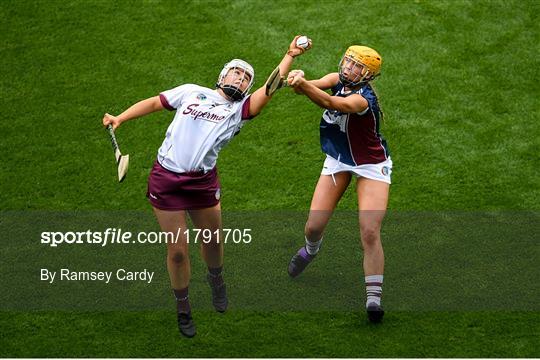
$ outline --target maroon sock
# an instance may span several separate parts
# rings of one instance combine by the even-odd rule
[[[176,299],[177,308],[177,312],[180,313],[185,313],[190,314],[191,310],[189,301],[188,288],[189,287],[186,287],[182,289],[173,289],[174,294]]]
[[[223,270],[223,266],[216,268],[212,268],[208,267],[208,271],[210,275],[210,279],[212,283],[212,285],[219,287],[223,285],[224,281],[223,280],[222,272]]]

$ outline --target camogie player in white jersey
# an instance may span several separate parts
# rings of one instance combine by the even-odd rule
[[[175,234],[180,233],[183,237],[177,243],[169,242],[167,246],[167,265],[171,286],[176,297],[178,326],[183,336],[194,337],[196,331],[192,316],[188,293],[191,272],[187,240],[183,231],[187,228],[186,216],[190,216],[195,228],[211,230],[212,238],[210,242],[201,244],[202,256],[208,267],[207,279],[211,288],[213,305],[218,312],[225,312],[228,303],[223,275],[223,242],[219,241],[222,225],[220,199],[220,186],[216,165],[219,151],[237,134],[244,123],[257,116],[272,97],[266,95],[266,87],[262,86],[250,95],[248,93],[254,82],[254,69],[244,60],[234,59],[226,64],[219,75],[215,90],[192,84],[181,85],[135,104],[117,116],[106,114],[103,118],[103,126],[110,124],[115,128],[126,121],[165,109],[175,112],[174,118],[167,130],[165,138],[158,152],[156,161],[149,177],[147,194],[162,231]],[[279,65],[280,75],[288,73],[295,57],[301,55],[306,49],[296,45],[296,35]]]

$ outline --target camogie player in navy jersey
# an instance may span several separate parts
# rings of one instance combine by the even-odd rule
[[[106,114],[103,119],[103,126],[111,124],[116,128],[126,121],[165,109],[175,112],[173,120],[167,130],[164,141],[158,151],[157,158],[149,176],[147,196],[163,232],[181,235],[178,241],[169,241],[167,245],[167,265],[171,286],[176,298],[178,327],[183,336],[192,337],[197,333],[191,313],[188,291],[191,273],[186,230],[188,214],[196,229],[208,229],[213,237],[208,241],[201,241],[201,254],[208,268],[207,279],[211,289],[213,305],[218,312],[224,312],[228,305],[225,283],[223,277],[223,240],[220,234],[222,226],[220,198],[221,192],[216,165],[219,151],[238,133],[245,122],[255,117],[272,98],[266,94],[266,87],[262,86],[250,95],[248,93],[254,82],[254,69],[243,60],[235,59],[226,64],[219,75],[215,90],[192,84],[187,84],[162,92],[158,95],[138,102],[117,116]],[[296,46],[297,35],[291,43],[279,66],[279,74],[287,74],[294,58],[312,46],[310,41],[306,48]]]
[[[356,189],[358,198],[360,233],[364,254],[363,265],[367,295],[366,308],[369,321],[380,322],[384,314],[381,303],[384,263],[384,257],[380,234],[381,225],[384,218],[388,200],[392,163],[386,143],[379,131],[382,114],[376,95],[369,82],[379,75],[382,62],[381,56],[373,49],[363,46],[351,46],[346,51],[339,65],[339,72],[329,74],[317,80],[307,81],[300,70],[290,71],[288,81],[297,93],[304,94],[314,103],[325,109],[320,122],[320,135],[321,147],[326,156],[322,171],[313,195],[308,219],[305,226],[305,245],[294,255],[289,264],[288,271],[291,277],[297,277],[316,256],[321,245],[324,231],[337,204],[354,176],[356,180]],[[331,90],[331,95],[323,90]]]

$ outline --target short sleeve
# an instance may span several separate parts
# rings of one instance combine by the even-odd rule
[[[189,84],[185,84],[174,88],[169,90],[164,91],[159,94],[159,97],[163,107],[171,111],[178,109],[181,105],[186,95],[190,93],[193,89],[193,85]]]
[[[242,106],[241,110],[242,109],[241,113],[242,113],[241,119],[244,120],[250,120],[254,118],[256,116],[251,116],[250,113],[250,104],[251,96],[250,94],[243,102]]]

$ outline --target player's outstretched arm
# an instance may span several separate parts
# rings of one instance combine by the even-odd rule
[[[292,41],[289,46],[287,53],[286,53],[278,66],[279,68],[279,74],[282,76],[286,76],[290,70],[295,57],[299,56],[311,48],[312,44],[310,39],[307,48],[300,47],[296,44],[298,39],[302,35],[297,35]],[[250,98],[250,115],[255,116],[259,114],[264,107],[271,99],[272,95],[268,96],[266,94],[266,84],[265,84],[253,93]]]
[[[119,115],[118,116],[114,116],[107,113],[104,116],[102,122],[105,127],[112,123],[113,129],[115,129],[120,126],[123,122],[146,115],[151,113],[157,111],[164,109],[164,108],[160,100],[159,96],[155,96],[138,102],[130,107]]]
[[[335,110],[346,113],[355,113],[364,111],[369,105],[366,99],[362,96],[358,94],[354,94],[345,98],[331,95],[320,89],[311,82],[306,80],[303,76],[303,73],[296,73],[293,77],[288,79],[290,85],[297,88],[310,99],[314,103],[325,109]]]
[[[326,90],[330,89],[338,84],[339,80],[339,73],[331,73],[326,75],[319,79],[312,80],[308,80],[309,83],[313,85],[322,90]],[[294,70],[289,72],[288,76],[287,81],[290,85],[290,83],[294,77],[300,70]],[[303,94],[303,93],[300,87],[293,87],[293,90],[298,94]]]

